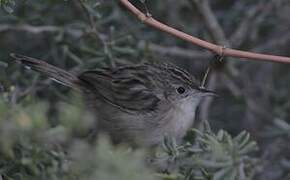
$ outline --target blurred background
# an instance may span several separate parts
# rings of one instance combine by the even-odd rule
[[[34,116],[38,119],[34,128],[38,129],[44,128],[38,121],[46,121],[46,128],[59,127],[60,122],[72,119],[68,114],[66,119],[59,117],[65,113],[69,114],[76,111],[72,105],[76,95],[72,94],[69,89],[58,84],[37,73],[27,70],[16,63],[9,57],[9,53],[17,53],[45,60],[50,63],[75,73],[104,66],[114,66],[124,63],[138,63],[146,61],[156,61],[171,62],[187,70],[201,80],[208,66],[214,59],[215,54],[156,30],[143,24],[134,17],[116,0],[89,0],[85,1],[77,0],[64,1],[52,0],[40,1],[24,0],[18,1],[2,0],[0,14],[0,91],[3,101],[1,118],[10,117],[14,111],[10,112],[11,107],[22,109],[28,108],[29,116]],[[208,120],[214,132],[223,129],[235,136],[244,130],[248,131],[259,146],[259,151],[254,156],[260,159],[260,163],[253,176],[256,180],[268,180],[289,179],[290,165],[290,65],[286,64],[247,60],[225,57],[223,63],[214,67],[209,76],[206,87],[217,92],[221,97],[205,101],[199,108],[198,116],[195,127],[199,127],[201,121]],[[165,0],[147,0],[146,4],[153,17],[173,27],[192,35],[211,42],[233,48],[263,53],[290,56],[290,0],[242,0],[238,1],[222,0]],[[133,4],[145,13],[144,5],[139,0],[131,0]],[[26,127],[27,123],[20,112],[21,125]],[[7,127],[2,125],[1,137]],[[78,135],[82,135],[82,130],[76,130]],[[12,129],[16,132],[17,128],[6,125]],[[61,135],[55,138],[62,142]],[[7,138],[12,138],[8,132]]]

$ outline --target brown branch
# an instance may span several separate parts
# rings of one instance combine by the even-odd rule
[[[234,57],[251,59],[264,61],[279,62],[286,63],[290,63],[290,57],[279,56],[271,55],[256,53],[245,51],[237,50],[228,48],[224,48],[223,46],[216,45],[200,39],[173,28],[158,21],[151,17],[144,14],[134,6],[127,0],[120,0],[121,3],[130,11],[140,20],[146,24],[151,26],[161,31],[165,32],[183,40],[202,47],[207,49],[217,54],[221,55]]]
[[[226,46],[227,47],[232,47],[232,45],[228,39],[226,38],[225,33],[223,29],[215,15],[212,9],[208,0],[189,0],[189,1],[192,5],[197,7],[197,9],[202,16],[203,20],[206,25],[207,29],[209,33],[212,37],[214,42],[217,44],[222,44]],[[228,72],[232,75],[235,75],[237,70],[235,67],[235,62],[237,61],[231,61],[226,64],[224,64],[227,71]],[[230,60],[233,58],[227,58]]]

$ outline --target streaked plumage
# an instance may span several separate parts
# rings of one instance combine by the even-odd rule
[[[171,136],[180,139],[192,125],[195,115],[196,108],[200,101],[202,96],[210,94],[205,89],[200,89],[195,79],[189,74],[183,70],[171,64],[161,63],[150,63],[112,68],[104,68],[93,71],[86,71],[77,76],[39,60],[20,55],[11,55],[18,61],[31,68],[59,81],[63,84],[82,91],[88,105],[96,116],[96,129],[109,134],[114,142],[128,142],[132,144],[149,146],[159,144],[165,136]]]

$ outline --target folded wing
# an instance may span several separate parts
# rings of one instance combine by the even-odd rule
[[[106,101],[123,109],[128,110],[142,111],[142,110],[146,111],[155,109],[160,99],[155,95],[154,90],[154,83],[152,83],[152,77],[148,71],[147,67],[143,65],[139,65],[137,66],[120,67],[115,69],[107,69],[109,68],[93,71],[87,71],[83,73],[79,76],[79,79],[87,83],[92,89],[96,93],[102,96]]]

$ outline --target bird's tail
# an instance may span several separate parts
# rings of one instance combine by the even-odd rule
[[[68,72],[64,70],[49,64],[41,60],[17,54],[10,54],[10,56],[16,60],[18,62],[31,69],[42,73],[50,78],[51,78],[59,83],[63,84],[63,85],[71,87],[75,89],[79,89],[79,78],[71,73]]]

